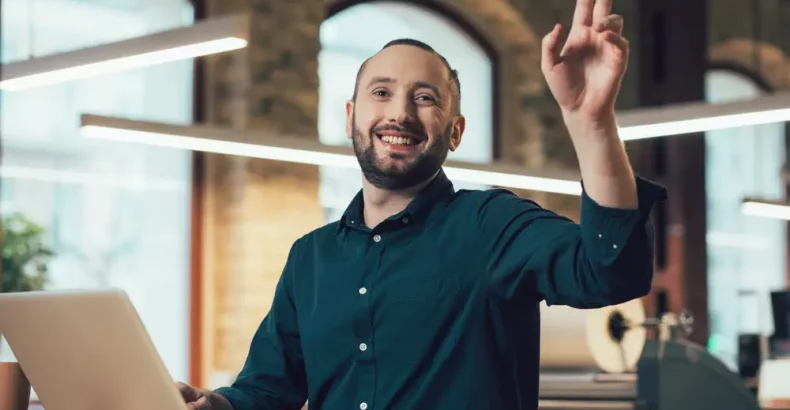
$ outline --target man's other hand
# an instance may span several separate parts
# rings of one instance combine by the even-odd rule
[[[189,410],[233,410],[230,404],[225,398],[218,394],[209,390],[201,389],[193,387],[181,382],[176,382],[176,386],[181,394]]]

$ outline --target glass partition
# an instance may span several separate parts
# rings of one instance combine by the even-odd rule
[[[79,114],[88,113],[178,123],[192,122],[192,61],[184,61],[28,90],[2,93],[0,130],[3,144],[1,213],[6,217],[16,214],[42,227],[55,255],[50,264],[46,289],[119,287],[128,292],[174,379],[187,380],[189,372],[189,266],[191,153],[138,145],[80,139]],[[3,63],[130,38],[192,23],[192,7],[188,0],[129,0],[117,1],[81,0],[8,0],[2,2],[2,59]],[[0,346],[0,362],[12,358],[7,345]]]
[[[759,333],[770,335],[773,331],[769,291],[785,288],[786,279],[786,221],[754,217],[742,214],[740,208],[744,195],[776,199],[784,198],[784,185],[779,175],[785,159],[785,123],[776,123],[711,131],[706,134],[707,253],[708,261],[708,292],[711,327],[709,350],[733,369],[737,370],[738,333]],[[755,98],[764,93],[753,80],[731,71],[715,70],[707,73],[706,90],[708,101],[715,103]]]

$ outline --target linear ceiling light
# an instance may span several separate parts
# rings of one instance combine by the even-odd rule
[[[790,203],[783,201],[778,201],[753,198],[745,198],[742,203],[741,208],[742,213],[747,215],[768,218],[790,220]]]
[[[790,121],[790,92],[781,92],[748,100],[733,102],[712,104],[708,103],[698,103],[676,104],[654,108],[629,110],[617,115],[617,119],[621,140],[632,140],[686,134],[738,127]]]
[[[165,180],[143,175],[134,175],[130,177],[109,173],[75,171],[60,169],[14,166],[2,165],[0,169],[0,179],[21,180],[58,184],[94,186],[99,186],[132,190],[150,190],[170,192],[184,192],[189,182],[176,180]]]
[[[230,15],[199,22],[193,25],[122,41],[45,56],[3,65],[0,89],[8,91],[18,90],[48,85],[92,77],[111,73],[240,49],[247,46],[249,21],[246,15]]]
[[[351,168],[360,167],[351,148],[325,145],[316,140],[295,137],[275,136],[252,132],[242,132],[205,126],[183,126],[89,115],[82,115],[82,133],[84,137],[116,141],[138,143],[157,146],[306,164]],[[482,164],[448,161],[444,169],[449,178],[456,181],[571,195],[581,195],[581,187],[578,175],[544,168],[532,173],[522,167],[499,163]]]

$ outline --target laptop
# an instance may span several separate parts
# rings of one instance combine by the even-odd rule
[[[127,294],[122,290],[79,291],[52,291],[0,293],[0,333],[4,336],[46,410],[186,410],[187,406],[181,396]]]

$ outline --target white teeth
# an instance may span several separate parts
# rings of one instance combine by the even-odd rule
[[[403,145],[411,145],[412,143],[412,139],[407,137],[401,137],[386,135],[387,136],[382,136],[381,139],[385,142],[390,144]]]

